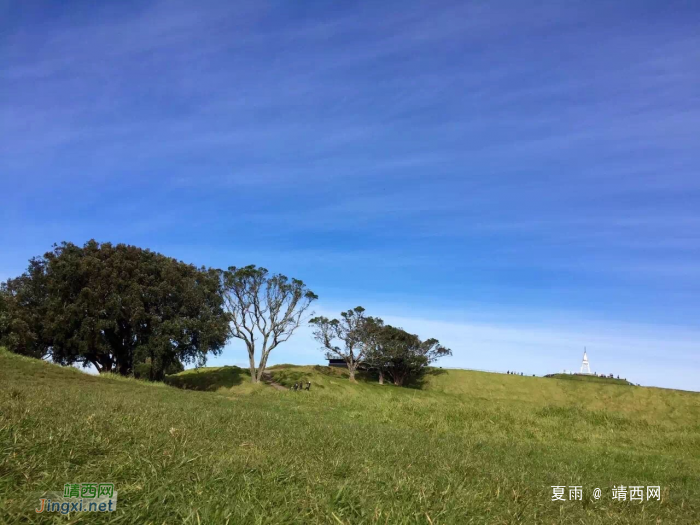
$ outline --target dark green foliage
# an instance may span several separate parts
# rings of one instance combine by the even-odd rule
[[[9,301],[10,301],[10,297],[7,291],[6,283],[0,282],[0,346],[3,345],[7,346],[7,342],[3,339],[9,334],[10,314],[9,310],[10,306]]]
[[[172,362],[169,366],[164,369],[164,375],[171,375],[179,373],[184,371],[184,366],[180,361],[176,360],[177,361]]]
[[[10,279],[5,283],[0,283],[0,344],[12,351],[19,354],[37,358],[44,358],[49,354],[51,343],[47,328],[47,290],[46,261],[42,258],[33,258],[29,263],[27,271],[21,276],[15,279]]]
[[[27,272],[19,278],[8,281],[10,320],[10,328],[2,335],[11,351],[37,357],[49,355],[59,364],[92,364],[101,372],[115,372],[125,375],[132,374],[135,363],[145,363],[148,359],[157,366],[148,375],[158,375],[176,363],[203,362],[208,352],[218,353],[226,342],[228,325],[221,295],[219,275],[215,270],[195,267],[147,250],[123,244],[98,243],[93,240],[80,247],[70,243],[63,243],[41,257],[32,260]]]
[[[173,361],[165,368],[163,368],[161,360],[156,357],[155,365],[149,356],[145,362],[139,362],[134,365],[134,377],[138,379],[155,380],[161,381],[168,375],[176,374],[184,371],[184,365],[178,360]]]
[[[374,320],[371,332],[373,344],[369,348],[366,357],[366,362],[379,371],[380,376],[387,375],[395,385],[401,386],[420,375],[429,365],[441,357],[447,356],[452,354],[451,350],[441,345],[438,340],[433,338],[423,341],[418,336],[407,332],[401,328],[397,328],[389,325],[384,326],[381,320]]]

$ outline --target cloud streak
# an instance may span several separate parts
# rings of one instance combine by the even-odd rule
[[[4,195],[0,215],[1,273],[11,275],[56,241],[94,238],[149,246],[186,260],[217,267],[254,262],[301,277],[333,299],[359,291],[381,295],[403,294],[429,304],[482,304],[488,309],[528,306],[534,310],[576,311],[639,323],[695,325],[700,305],[694,297],[700,281],[695,262],[700,251],[700,185],[697,141],[700,131],[698,10],[689,5],[671,8],[630,2],[539,2],[524,9],[518,2],[360,2],[348,5],[199,2],[147,2],[137,7],[105,3],[81,10],[61,4],[2,6],[0,90],[6,103],[0,107],[0,179]]]

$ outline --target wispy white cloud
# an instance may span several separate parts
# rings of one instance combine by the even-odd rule
[[[391,294],[401,287],[426,300],[533,303],[533,308],[602,310],[614,319],[629,316],[655,320],[675,315],[691,325],[696,314],[699,191],[697,144],[700,119],[697,13],[678,6],[672,11],[634,4],[540,2],[525,9],[516,3],[360,2],[352,6],[208,2],[198,3],[147,2],[136,8],[106,3],[75,14],[62,4],[24,17],[3,16],[1,88],[7,103],[0,108],[3,203],[0,213],[3,272],[11,274],[55,241],[96,239],[132,242],[211,266],[256,262],[315,282],[335,297],[359,290]],[[463,328],[486,340],[488,326]],[[496,323],[503,339],[508,325]]]

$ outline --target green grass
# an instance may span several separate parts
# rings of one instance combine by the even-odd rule
[[[553,374],[546,377],[567,380],[581,381],[622,385],[634,385],[625,379],[612,378],[608,377],[591,375],[569,374]]]
[[[187,370],[175,375],[166,376],[165,381],[166,384],[180,388],[204,391],[215,391],[221,388],[230,388],[250,381],[250,376],[248,371],[235,366],[226,366],[222,367],[213,367]]]
[[[96,377],[0,351],[0,523],[186,523],[197,524],[340,523],[505,524],[509,523],[580,524],[700,523],[700,395],[695,393],[597,383],[437,369],[428,374],[419,389],[384,386],[362,381],[352,385],[341,370],[318,367],[272,367],[273,378],[286,386],[305,379],[312,382],[311,392],[277,391],[265,385],[251,386],[245,371],[231,367],[184,372],[167,380],[188,390],[111,377]],[[61,490],[65,482],[112,481],[119,493],[117,512],[110,514],[35,515],[39,491]],[[662,502],[612,502],[611,487],[618,485],[661,485]],[[582,485],[584,501],[551,502],[552,485]],[[599,502],[590,497],[596,486],[604,491]]]

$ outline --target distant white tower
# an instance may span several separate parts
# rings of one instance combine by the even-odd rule
[[[583,359],[580,371],[581,374],[591,374],[590,369],[589,363],[587,355],[585,348],[584,350]]]

